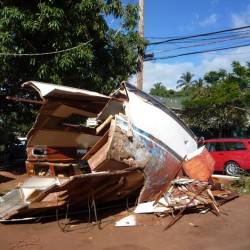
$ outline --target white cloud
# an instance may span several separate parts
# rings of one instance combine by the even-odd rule
[[[232,71],[231,70],[231,63],[234,61],[239,61],[243,66],[248,61],[250,61],[249,57],[250,51],[250,45],[249,47],[239,48],[227,54],[215,53],[204,54],[199,65],[194,65],[194,63],[190,62],[177,63],[173,64],[169,63],[147,62],[144,63],[143,88],[144,92],[149,92],[150,88],[154,88],[154,84],[161,82],[167,89],[172,89],[176,90],[177,82],[180,78],[182,74],[188,71],[195,75],[194,79],[203,78],[205,73],[213,70],[217,71],[220,69],[224,69],[228,72]],[[128,81],[133,84],[137,86],[137,79],[135,75]]]
[[[237,13],[232,14],[231,16],[232,26],[235,27],[239,27],[246,26],[250,24],[250,3],[247,7],[245,12]]]
[[[205,21],[200,22],[200,25],[203,27],[208,26],[212,24],[215,24],[216,23],[218,18],[217,13],[216,15],[215,13],[211,15],[204,20]]]
[[[250,51],[250,46],[246,47],[244,47],[233,50],[230,52],[218,53],[204,54],[203,58],[200,65],[194,69],[196,69],[196,74],[200,73],[203,77],[205,73],[206,73],[212,70],[216,71],[220,69],[224,69],[229,72],[231,71],[231,63],[234,61],[239,61],[243,66],[248,61],[250,61],[249,57]]]
[[[177,81],[184,72],[188,71],[192,72],[193,71],[193,67],[192,63],[167,64],[162,63],[146,62],[144,64],[143,85],[143,90],[148,93],[155,83],[161,83],[169,89],[175,89],[176,87],[176,83]],[[129,81],[132,83],[136,85],[137,80],[135,76]]]

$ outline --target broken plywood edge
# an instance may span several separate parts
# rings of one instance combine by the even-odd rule
[[[68,202],[64,201],[44,201],[40,202],[36,202],[28,204],[28,209],[31,210],[39,209],[52,208],[58,207],[58,208],[65,205]],[[29,212],[32,213],[32,211]]]
[[[107,119],[97,127],[96,128],[96,134],[98,135],[106,126],[110,124],[112,119],[113,119],[113,115],[109,115]]]
[[[104,135],[94,146],[82,159],[85,160],[87,160],[90,167],[91,171],[103,171],[102,166],[106,164],[103,163],[107,162],[108,151],[111,143],[112,138],[114,134],[115,126],[115,120],[112,120],[111,118],[111,122],[109,130],[104,134]]]
[[[154,201],[147,202],[141,203],[139,203],[136,207],[133,212],[137,214],[142,214],[159,213],[164,213],[173,210],[170,207],[168,208],[165,201],[166,200],[160,199],[156,205],[154,205]]]
[[[217,216],[220,216],[220,212],[218,206],[218,205],[215,200],[212,194],[210,189],[208,189],[205,191],[208,197],[210,198],[209,203],[211,207],[211,208]]]
[[[97,118],[97,120],[104,121],[111,115],[114,116],[116,114],[121,113],[119,112],[124,112],[123,103],[125,101],[114,98],[111,98],[106,104],[102,111],[100,113]]]
[[[108,140],[109,133],[109,129],[104,135],[104,137],[103,135],[99,141],[97,141],[97,142],[82,158],[82,160],[88,161],[96,152],[98,152],[99,149],[103,147]]]
[[[213,174],[211,177],[214,183],[231,183],[237,180],[239,180],[240,177],[236,176],[232,176],[224,175]]]
[[[107,160],[107,155],[109,143],[107,141],[97,152],[88,159],[88,163],[90,167],[91,171],[98,171],[98,167],[100,169],[104,164]]]

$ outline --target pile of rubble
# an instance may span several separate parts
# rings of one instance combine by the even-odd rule
[[[126,217],[116,223],[116,226],[132,226],[136,225],[136,214],[147,214],[152,213],[162,217],[168,216],[172,216],[172,219],[165,228],[165,231],[176,222],[183,214],[185,210],[201,213],[205,213],[209,211],[213,212],[215,215],[220,216],[220,211],[219,207],[226,202],[231,200],[239,196],[239,194],[224,185],[236,178],[225,177],[221,176],[223,179],[217,176],[212,176],[208,182],[203,182],[187,177],[178,177],[172,181],[170,187],[166,190],[159,193],[153,201],[138,204],[133,212],[135,215]]]

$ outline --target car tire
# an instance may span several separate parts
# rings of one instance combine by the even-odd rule
[[[233,161],[230,161],[226,163],[224,170],[226,175],[227,175],[233,176],[239,173],[240,172],[240,168],[238,164],[237,163]]]

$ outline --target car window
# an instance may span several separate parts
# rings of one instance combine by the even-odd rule
[[[209,152],[215,152],[215,147],[214,143],[209,143],[205,144],[205,145]]]
[[[227,150],[225,148],[225,146],[223,142],[209,142],[211,143],[207,143],[206,146],[209,152],[223,151]]]
[[[230,151],[242,150],[246,150],[246,145],[245,147],[244,143],[240,142],[225,142],[226,149]]]
[[[225,146],[223,142],[216,142],[215,145],[215,150],[218,151],[225,151]]]
[[[235,151],[244,150],[248,150],[243,142],[206,142],[205,145],[209,152],[229,151]],[[250,145],[250,142],[249,143]]]

